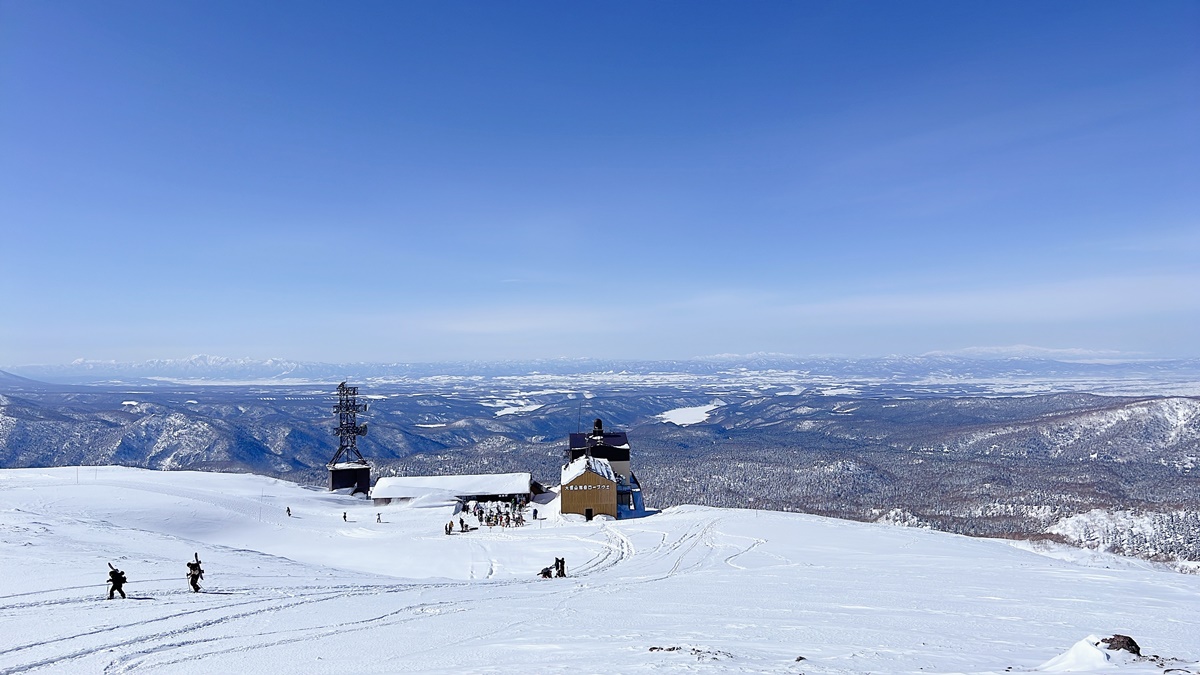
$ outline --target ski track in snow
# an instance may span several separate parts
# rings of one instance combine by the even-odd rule
[[[683,507],[634,521],[581,523],[558,515],[556,502],[537,505],[544,517],[521,529],[486,528],[447,537],[438,530],[452,515],[447,508],[394,508],[253,476],[154,472],[107,468],[78,483],[74,469],[0,471],[0,615],[6,638],[0,645],[0,675],[31,672],[184,673],[251,671],[334,673],[706,672],[841,674],[871,672],[1029,672],[1092,634],[1133,634],[1145,651],[1179,659],[1163,667],[1133,660],[1108,665],[1132,673],[1200,673],[1200,578],[1156,569],[1108,569],[1040,556],[1002,542],[790,514]],[[103,599],[107,586],[96,582],[109,559],[130,574],[129,601]],[[204,593],[185,591],[181,565],[198,550],[210,578]],[[556,555],[567,556],[569,578],[541,580],[534,575]]]

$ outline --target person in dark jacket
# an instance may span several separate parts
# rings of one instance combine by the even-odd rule
[[[194,593],[200,591],[199,581],[203,578],[204,571],[201,567],[201,562],[196,554],[195,560],[187,562],[187,579]]]
[[[114,599],[114,593],[119,593],[124,600],[127,596],[123,590],[123,585],[128,582],[125,574],[120,570],[114,567],[110,564],[109,583],[111,585],[107,599]]]

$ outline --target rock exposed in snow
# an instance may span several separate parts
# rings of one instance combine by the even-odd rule
[[[1103,639],[1102,642],[1108,645],[1107,649],[1112,650],[1122,650],[1127,651],[1137,656],[1141,656],[1141,652],[1140,647],[1134,639],[1128,636],[1115,633],[1112,637]]]

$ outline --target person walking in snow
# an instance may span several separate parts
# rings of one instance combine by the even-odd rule
[[[201,566],[201,562],[196,552],[195,560],[187,562],[187,578],[193,592],[200,592],[200,587],[199,582],[203,577],[204,572]]]
[[[120,593],[123,600],[127,597],[123,589],[123,585],[128,582],[125,574],[120,570],[114,567],[109,563],[110,570],[108,583],[111,585],[108,595],[109,600],[114,599],[114,593]]]
[[[467,525],[466,527],[465,521],[461,516],[459,519],[460,528],[462,532],[467,532],[468,530]]]

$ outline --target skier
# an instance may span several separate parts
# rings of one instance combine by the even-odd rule
[[[186,575],[193,592],[200,592],[199,580],[203,579],[204,570],[201,567],[201,562],[198,557],[198,553],[195,553],[195,562],[189,561],[187,564],[188,571]]]
[[[347,513],[345,512],[343,512],[343,520],[344,522],[348,522],[347,519]]]
[[[532,511],[533,520],[537,520],[538,518],[538,512],[536,508]]]
[[[566,577],[565,558],[555,558],[556,577]]]
[[[115,593],[120,593],[123,600],[127,597],[123,589],[123,585],[128,582],[125,574],[120,570],[114,567],[109,563],[110,570],[109,577],[109,582],[111,585],[107,599],[113,599]]]
[[[291,511],[290,506],[286,508],[286,510],[287,516],[290,517],[292,516],[292,512]]]
[[[377,518],[376,522],[379,523],[381,523],[381,514],[379,513],[377,513]]]

